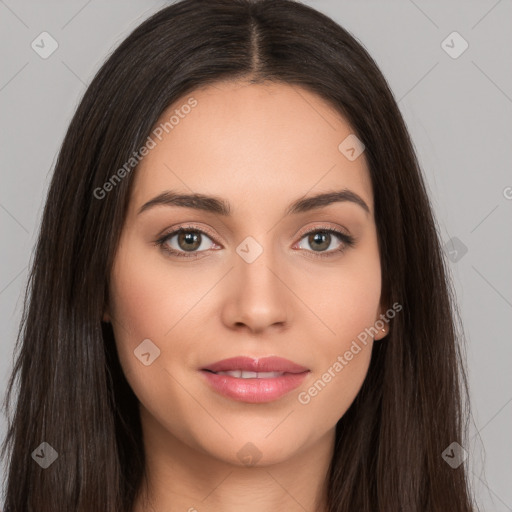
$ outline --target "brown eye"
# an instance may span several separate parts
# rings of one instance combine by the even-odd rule
[[[327,249],[330,245],[331,239],[331,235],[326,232],[319,231],[315,233],[308,236],[308,242],[310,246],[314,250],[318,250],[322,251]]]
[[[201,244],[201,234],[196,232],[182,232],[177,235],[177,243],[180,249],[187,251],[193,251],[197,249]]]
[[[330,228],[320,229],[316,229],[304,234],[301,240],[307,240],[306,245],[310,247],[301,247],[301,242],[299,242],[299,248],[308,250],[308,252],[315,253],[314,256],[329,256],[343,252],[346,249],[354,245],[355,239],[351,236]],[[334,247],[331,247],[332,242],[337,240],[339,244],[334,244]]]
[[[215,244],[207,234],[196,228],[181,227],[165,235],[154,243],[159,246],[165,251],[173,256],[184,257],[193,257],[207,251],[212,248],[211,246]],[[207,243],[210,239],[210,244]]]
[[[328,258],[338,256],[342,254],[348,249],[355,246],[356,242],[356,238],[348,234],[326,226],[320,226],[315,229],[303,233],[301,238],[297,245],[299,249],[303,250],[306,257],[319,258]]]

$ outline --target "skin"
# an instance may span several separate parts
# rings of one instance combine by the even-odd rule
[[[194,91],[171,106],[161,119],[166,119],[192,95],[199,103],[144,157],[135,174],[133,190],[112,273],[109,303],[103,319],[112,322],[121,365],[140,403],[149,486],[140,492],[134,511],[301,511],[325,511],[326,477],[333,450],[336,424],[354,400],[368,371],[373,339],[306,405],[298,401],[299,392],[308,390],[350,347],[357,335],[374,324],[387,309],[381,302],[381,272],[370,177],[364,155],[350,162],[337,147],[353,130],[327,102],[302,88],[281,84],[252,85],[240,82],[224,82]],[[274,355],[289,359],[311,370],[303,384],[275,402],[252,404],[224,397],[210,387],[199,370],[209,363],[239,355],[258,357]],[[180,206],[159,205],[138,214],[140,207],[155,196],[170,189],[182,193],[201,193],[222,198],[231,204],[231,217]],[[202,235],[197,259],[171,256],[154,243],[162,234],[190,222],[214,235]],[[298,198],[345,188],[357,193],[369,206],[370,213],[352,202],[337,202],[313,211],[285,216],[286,207]],[[328,249],[316,249],[301,232],[328,226],[343,230],[358,240],[342,253],[332,252],[344,243],[333,235]],[[261,256],[248,264],[235,250],[250,235],[264,248]],[[144,339],[149,339],[160,349],[160,356],[146,367],[133,353]],[[237,454],[250,442],[257,448],[261,459],[250,467]],[[186,246],[175,236],[166,243],[186,254]],[[333,256],[315,258],[323,250]],[[387,334],[387,329],[374,337],[378,340]]]

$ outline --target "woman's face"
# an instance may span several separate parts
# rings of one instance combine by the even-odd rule
[[[161,118],[167,129],[155,127],[147,153],[136,171],[130,203],[113,268],[109,306],[104,318],[112,322],[121,365],[140,403],[144,433],[159,438],[159,450],[180,446],[235,464],[284,462],[328,436],[355,398],[368,370],[373,339],[362,334],[386,311],[381,302],[381,274],[370,178],[363,151],[361,156],[350,127],[324,100],[301,88],[281,84],[250,85],[230,82],[199,89],[175,103]],[[216,362],[240,356],[257,359],[274,356],[286,359],[301,367],[257,366],[252,369],[279,372],[270,374],[215,374],[207,370]],[[360,197],[370,211],[353,200],[306,202],[318,194],[348,190]],[[230,211],[221,213],[213,201],[171,201],[172,194],[197,194],[216,198]],[[225,371],[242,370],[240,361],[226,364]],[[185,225],[185,233],[171,234]],[[327,230],[341,231],[342,238]],[[344,236],[355,239],[352,246]]]

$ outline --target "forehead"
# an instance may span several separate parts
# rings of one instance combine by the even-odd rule
[[[155,143],[137,167],[131,203],[132,210],[165,190],[212,195],[226,198],[232,206],[235,215],[238,210],[241,214],[264,204],[287,204],[296,198],[317,192],[347,188],[360,195],[374,212],[371,182],[364,154],[351,162],[337,147],[354,131],[338,112],[320,97],[298,86],[278,83],[251,84],[236,82],[223,82],[192,91],[175,102],[163,113],[150,136]]]

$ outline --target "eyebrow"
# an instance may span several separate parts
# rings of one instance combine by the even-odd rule
[[[197,193],[193,194],[182,194],[171,191],[165,191],[147,202],[139,209],[138,214],[160,205],[184,207],[196,209],[218,214],[225,216],[231,216],[231,211],[230,204],[221,198]],[[365,201],[356,193],[348,189],[344,190],[322,193],[310,197],[298,199],[287,208],[285,215],[296,214],[318,209],[334,203],[350,202],[358,205],[365,210],[366,214],[370,214],[370,209]]]

